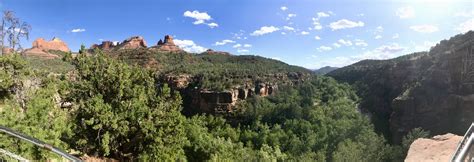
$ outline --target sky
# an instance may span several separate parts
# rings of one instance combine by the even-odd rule
[[[57,37],[66,42],[73,51],[77,51],[82,43],[87,47],[105,40],[122,41],[132,36],[142,35],[150,46],[154,45],[167,34],[174,36],[176,44],[188,52],[198,53],[208,49],[229,52],[236,55],[257,55],[312,69],[316,69],[325,66],[342,67],[364,59],[388,59],[414,52],[427,50],[438,42],[458,34],[474,29],[474,1],[468,0],[360,0],[356,1],[346,0],[199,0],[192,1],[176,0],[28,0],[0,0],[0,9],[14,11],[17,17],[31,25],[30,39],[21,41],[24,47],[30,47],[34,39],[41,37],[47,39]]]

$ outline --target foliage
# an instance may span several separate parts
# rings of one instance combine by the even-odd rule
[[[0,99],[4,98],[9,96],[9,95],[13,90],[14,87],[18,85],[18,79],[21,78],[22,73],[25,65],[26,65],[25,61],[20,56],[16,54],[13,54],[9,55],[0,57]]]
[[[161,87],[155,87],[155,81],[150,72],[138,67],[132,67],[109,58],[99,52],[96,56],[79,55],[75,61],[77,72],[76,81],[71,82],[71,91],[68,98],[78,104],[77,109],[74,113],[75,118],[74,125],[76,132],[74,136],[75,141],[75,147],[86,153],[113,157],[126,158],[139,157],[144,159],[148,158],[157,159],[176,159],[185,156],[182,147],[186,141],[183,127],[185,118],[180,113],[180,95],[172,94],[167,86]]]

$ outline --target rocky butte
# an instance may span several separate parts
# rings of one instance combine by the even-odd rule
[[[60,57],[57,55],[52,54],[48,51],[54,50],[66,52],[70,52],[70,50],[65,42],[64,42],[58,38],[54,37],[51,41],[46,41],[45,39],[41,38],[36,39],[32,44],[32,48],[28,49],[24,51],[24,54],[28,56],[35,56],[43,58],[50,59]]]

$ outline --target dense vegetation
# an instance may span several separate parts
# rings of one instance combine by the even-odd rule
[[[61,61],[74,67],[73,71],[66,73],[50,73],[43,70],[32,70],[34,66],[18,55],[0,56],[0,90],[1,94],[0,111],[0,124],[37,138],[80,156],[84,154],[119,159],[158,159],[199,161],[214,160],[273,160],[332,161],[396,161],[404,158],[402,147],[388,145],[383,137],[375,133],[372,124],[356,109],[359,99],[349,85],[338,83],[329,77],[313,76],[306,82],[293,86],[284,86],[274,95],[265,98],[256,96],[238,104],[244,111],[236,114],[238,123],[231,124],[222,117],[203,114],[187,117],[180,113],[182,101],[179,95],[170,91],[166,84],[157,84],[161,81],[155,78],[154,72],[110,58],[99,51],[94,56],[88,56],[81,54],[74,59],[70,58]],[[186,73],[206,73],[223,74],[221,70],[237,68],[234,72],[241,70],[242,74],[253,67],[244,68],[243,64],[251,66],[254,56],[231,57],[227,56],[196,56],[176,55],[176,57],[186,56],[201,61],[204,68],[190,65],[184,69]],[[38,148],[0,133],[0,147],[33,159],[57,158],[56,156]],[[425,136],[423,132],[418,131],[407,139],[407,143],[419,136]],[[279,65],[271,60],[267,60],[277,69]],[[231,63],[236,59],[247,63]],[[203,61],[213,59],[225,59],[220,61]],[[64,106],[64,103],[72,103],[72,106]],[[268,69],[268,73],[279,71]]]
[[[196,86],[200,88],[212,90],[221,90],[228,89],[236,85],[241,84],[248,80],[270,81],[275,82],[280,81],[274,79],[273,75],[286,75],[289,73],[299,74],[310,73],[312,72],[301,67],[291,66],[280,61],[265,58],[258,56],[244,55],[240,56],[236,56],[217,54],[192,54],[184,52],[173,53],[144,49],[136,49],[134,50],[129,50],[109,51],[110,55],[115,56],[124,61],[130,63],[153,68],[157,71],[159,75],[174,75],[185,74],[197,77],[199,81]]]

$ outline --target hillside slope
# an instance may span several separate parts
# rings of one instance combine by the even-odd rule
[[[448,40],[443,40],[427,52],[420,52],[388,60],[365,60],[343,68],[338,69],[328,74],[337,80],[354,85],[358,91],[358,95],[362,98],[361,109],[373,115],[373,120],[378,130],[382,132],[394,142],[399,143],[402,137],[413,128],[420,127],[430,131],[434,134],[443,134],[448,132],[461,134],[468,125],[474,121],[474,75],[474,57],[473,50],[474,32],[471,31],[465,34],[456,35]]]

